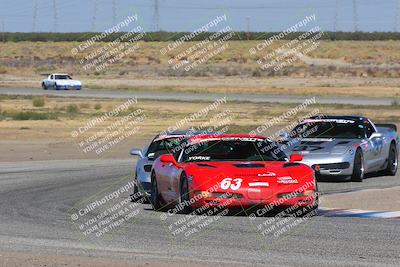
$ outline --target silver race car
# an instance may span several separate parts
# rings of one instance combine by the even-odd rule
[[[189,136],[201,134],[209,134],[211,133],[218,134],[218,133],[203,131],[188,130],[186,131],[181,131],[165,132],[156,136],[151,142],[149,146],[146,147],[142,150],[137,149],[133,149],[129,152],[132,155],[140,157],[136,164],[135,175],[134,179],[135,185],[133,192],[131,196],[132,201],[136,201],[144,197],[148,198],[151,194],[151,173],[153,162],[160,156],[164,154],[174,153],[174,148],[180,145],[185,138]]]
[[[390,124],[374,124],[368,118],[356,116],[315,116],[305,120],[295,127],[291,133],[285,133],[281,134],[282,149],[288,154],[302,154],[303,158],[302,162],[313,168],[316,172],[317,176],[343,177],[350,176],[352,181],[358,182],[362,181],[366,173],[376,172],[381,171],[383,174],[392,176],[396,174],[398,166],[398,154],[400,142],[396,125]]]

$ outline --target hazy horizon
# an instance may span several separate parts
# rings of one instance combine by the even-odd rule
[[[106,30],[130,15],[137,14],[139,18],[137,22],[147,31],[161,30],[166,31],[192,31],[208,22],[218,15],[227,14],[228,19],[225,24],[230,26],[235,31],[254,31],[258,32],[275,31],[280,31],[292,25],[307,15],[317,14],[315,23],[325,31],[352,31],[356,29],[360,31],[400,31],[400,0],[388,0],[383,2],[376,0],[328,0],[324,1],[316,0],[273,0],[269,1],[255,0],[246,2],[237,0],[221,0],[217,2],[209,0],[200,1],[168,0],[158,0],[158,16],[155,7],[156,0],[88,0],[83,3],[78,0],[63,1],[59,0],[0,0],[0,31],[15,32],[98,32]]]

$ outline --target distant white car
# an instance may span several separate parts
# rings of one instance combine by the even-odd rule
[[[49,74],[47,78],[42,81],[42,88],[45,90],[50,89],[63,90],[67,90],[71,89],[80,90],[82,89],[82,84],[81,82],[77,80],[73,80],[71,76],[67,74]]]

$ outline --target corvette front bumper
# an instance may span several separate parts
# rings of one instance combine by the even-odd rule
[[[288,195],[292,192],[288,192],[285,194],[276,194],[268,196],[263,196],[262,192],[253,192],[250,194],[244,194],[239,197],[224,198],[218,197],[205,197],[200,199],[192,204],[192,208],[208,207],[242,208],[246,209],[254,207],[263,206],[269,207],[271,209],[275,208],[300,207],[309,207],[314,205],[317,200],[316,194],[318,194],[313,190],[309,190],[312,194],[308,196],[299,196],[287,197],[281,195]]]
[[[56,88],[58,90],[81,90],[82,87],[79,85],[57,85]]]
[[[352,175],[353,171],[353,161],[354,163],[353,155],[332,157],[319,157],[314,155],[312,156],[303,156],[303,160],[301,163],[305,164],[317,171],[316,173],[323,176],[348,176]],[[318,170],[319,167],[319,172]]]

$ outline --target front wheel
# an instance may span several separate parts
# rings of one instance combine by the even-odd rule
[[[139,190],[139,182],[137,178],[138,177],[135,177],[133,190],[133,194],[131,196],[131,201],[133,202],[137,202],[141,201],[144,196],[143,196]]]
[[[47,90],[47,87],[43,81],[42,86],[42,88],[45,90]]]
[[[364,177],[364,161],[363,154],[361,150],[362,149],[357,149],[354,159],[353,168],[353,172],[351,177],[351,181],[356,182],[362,182]]]
[[[153,207],[154,210],[157,211],[161,210],[162,207],[159,194],[157,181],[156,177],[154,173],[152,173],[151,180],[151,203]]]
[[[190,202],[189,188],[187,178],[185,174],[182,174],[180,181],[180,192],[179,203],[180,213],[185,214],[191,213],[192,209]]]
[[[397,175],[396,174],[398,167],[398,158],[396,145],[393,143],[392,142],[389,149],[388,162],[387,168],[384,171],[385,174],[391,176]]]

